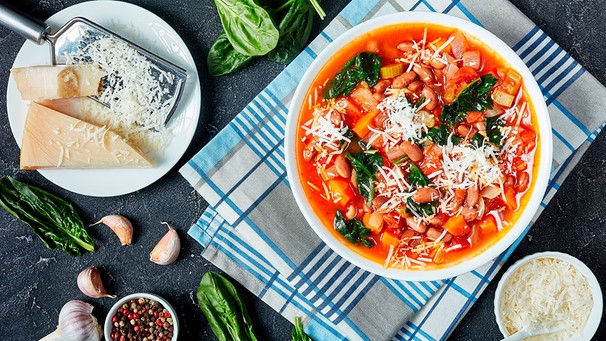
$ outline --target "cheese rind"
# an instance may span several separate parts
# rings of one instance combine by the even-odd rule
[[[65,65],[49,66],[35,66],[10,69],[22,98],[25,100],[35,100],[65,98],[81,97],[85,96],[98,95],[102,78],[107,74],[96,65],[89,64],[85,65],[77,65],[69,66]]]
[[[21,150],[20,168],[26,170],[45,168],[141,168],[152,167],[152,163],[135,148],[130,145],[117,134],[105,127],[91,124],[81,120],[32,102],[29,108],[26,120]]]

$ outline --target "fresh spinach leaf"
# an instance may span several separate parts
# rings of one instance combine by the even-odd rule
[[[478,132],[473,135],[470,142],[471,142],[471,144],[477,148],[479,148],[483,146],[484,144],[485,138],[482,134]]]
[[[487,136],[489,141],[500,149],[502,146],[502,134],[500,129],[505,123],[497,117],[488,117],[486,120],[486,130]]]
[[[346,156],[351,162],[356,175],[356,181],[358,189],[361,195],[366,198],[367,205],[372,205],[372,201],[374,198],[374,183],[376,180],[376,172],[384,165],[382,157],[377,153],[361,151],[354,156],[349,153]]]
[[[436,128],[436,127],[429,129],[426,136],[429,140],[434,142],[442,147],[448,143],[448,138],[450,137],[452,143],[455,144],[459,143],[460,137],[453,135],[445,124],[440,124],[440,126]]]
[[[337,211],[334,220],[334,226],[335,230],[345,237],[347,241],[353,244],[361,243],[365,246],[370,248],[374,246],[375,242],[368,238],[371,234],[370,229],[366,228],[360,220],[354,218],[346,221],[343,215],[340,211]]]
[[[406,201],[406,208],[407,212],[415,216],[420,217],[427,217],[432,215],[436,213],[438,205],[438,201],[436,200],[428,203],[420,204],[416,202],[410,196]]]
[[[237,52],[229,41],[225,32],[222,32],[217,38],[211,47],[207,57],[207,67],[208,71],[211,76],[219,76],[228,74],[237,71],[250,61],[254,57]]]
[[[47,248],[53,249],[59,245],[68,255],[73,256],[81,255],[83,251],[94,252],[94,243],[85,229],[83,221],[70,203],[37,187],[23,183],[8,176],[3,176],[0,180],[0,205],[6,209],[11,214],[30,226],[36,235],[40,238]]]
[[[268,53],[268,58],[276,62],[287,64],[291,62],[304,48],[309,38],[313,24],[314,14],[314,8],[309,0],[291,0],[289,9],[280,22],[278,29],[280,34],[277,45],[273,50]]]
[[[375,85],[379,78],[379,73],[381,66],[381,57],[370,52],[361,52],[346,63],[340,71],[336,74],[334,78],[329,81],[323,92],[323,96],[328,99],[337,97],[340,95],[348,96],[355,88],[360,81],[364,80],[371,87]]]
[[[222,25],[229,41],[236,51],[244,55],[255,56],[265,55],[276,47],[280,34],[268,12],[253,0],[214,0]]]
[[[485,136],[478,132],[471,139],[471,144],[478,148],[483,146],[487,142],[491,143],[499,149],[501,149],[502,145],[502,134],[500,128],[504,123],[497,117],[490,117],[486,119],[486,136]]]
[[[198,304],[200,308],[206,317],[212,330],[220,341],[256,341],[257,339],[254,332],[252,322],[246,308],[244,303],[233,284],[226,278],[215,272],[209,271],[204,274],[196,292]]]
[[[428,186],[430,182],[429,180],[414,163],[409,163],[409,167],[408,180],[411,185],[414,185],[418,187],[424,187]]]
[[[441,121],[451,127],[464,120],[469,111],[483,111],[492,107],[493,103],[491,98],[490,91],[497,81],[497,80],[493,75],[489,73],[473,81],[460,92],[452,103],[444,106],[440,117]]]

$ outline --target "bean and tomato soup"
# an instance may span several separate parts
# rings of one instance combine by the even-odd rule
[[[300,114],[297,141],[297,163],[307,197],[318,216],[333,233],[353,250],[385,266],[410,269],[428,269],[455,263],[495,243],[514,223],[527,202],[534,175],[535,154],[538,158],[538,126],[520,74],[488,47],[462,31],[432,24],[415,23],[389,26],[370,32],[345,46],[322,68],[309,90]]]

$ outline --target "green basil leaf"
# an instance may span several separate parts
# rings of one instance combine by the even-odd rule
[[[59,246],[69,255],[74,256],[81,255],[83,251],[94,252],[94,243],[85,229],[83,221],[70,203],[37,187],[20,182],[8,176],[3,176],[0,180],[0,205],[13,215],[31,227],[35,234],[40,238],[47,248],[52,249]]]
[[[232,73],[240,69],[252,59],[252,56],[245,55],[236,51],[229,41],[225,32],[222,32],[217,38],[211,47],[207,57],[207,65],[208,71],[211,76],[219,76]]]
[[[279,32],[268,12],[253,0],[214,0],[223,27],[229,41],[237,52],[245,55],[254,56],[265,55],[276,47],[279,37]]]
[[[329,81],[323,92],[323,96],[328,99],[337,97],[341,95],[348,96],[355,88],[360,81],[364,80],[371,87],[375,85],[379,78],[379,72],[382,64],[381,57],[370,52],[362,52],[349,60],[335,77]]]
[[[269,58],[277,62],[286,64],[291,62],[305,47],[309,38],[312,28],[315,11],[311,3],[307,0],[294,0],[285,16],[280,22],[278,29],[280,33],[279,39],[276,47],[267,54]]]

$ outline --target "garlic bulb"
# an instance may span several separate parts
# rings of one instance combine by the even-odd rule
[[[52,333],[39,340],[42,341],[63,340],[66,341],[70,340],[77,341],[99,341],[103,335],[102,327],[98,324],[97,320],[92,314],[93,306],[85,302],[78,300],[71,300],[63,306],[59,314],[59,321],[57,329]]]
[[[167,265],[173,263],[177,258],[180,252],[181,243],[178,235],[176,231],[166,222],[161,222],[167,225],[169,230],[158,243],[150,253],[150,260],[157,264],[163,265]]]
[[[109,297],[114,298],[117,296],[108,294],[105,290],[103,284],[101,280],[100,274],[97,268],[93,266],[90,267],[80,272],[77,279],[77,283],[80,290],[86,295],[90,297],[94,298]]]
[[[132,240],[133,231],[133,227],[130,221],[126,217],[119,215],[116,214],[104,216],[102,219],[95,223],[89,226],[93,226],[101,223],[106,225],[118,236],[120,240],[122,245],[127,245],[131,244]]]

